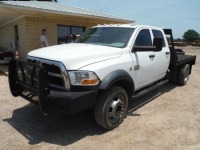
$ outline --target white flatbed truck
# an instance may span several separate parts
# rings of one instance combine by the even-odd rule
[[[48,47],[32,51],[28,55],[26,61],[10,61],[9,70],[9,79],[10,89],[13,96],[20,96],[29,101],[39,105],[42,113],[47,114],[53,112],[75,113],[90,108],[94,108],[94,113],[96,121],[101,127],[108,129],[112,129],[118,126],[126,116],[129,98],[150,90],[167,82],[172,82],[181,85],[186,85],[192,70],[192,65],[194,65],[196,60],[196,56],[190,56],[183,53],[176,53],[176,49],[174,49],[172,31],[169,29],[163,29],[156,27],[141,25],[124,24],[126,25],[99,25],[91,28],[86,31],[72,44],[65,44]],[[166,35],[170,36],[172,47],[169,47]]]

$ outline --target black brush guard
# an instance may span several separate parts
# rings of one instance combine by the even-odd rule
[[[9,73],[8,77],[9,81],[10,89],[13,96],[20,96],[33,103],[39,106],[43,114],[48,114],[50,107],[49,109],[49,104],[47,99],[50,94],[50,91],[48,77],[48,67],[42,67],[36,64],[24,61],[19,61],[11,60],[9,64]]]

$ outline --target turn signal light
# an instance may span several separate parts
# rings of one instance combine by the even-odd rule
[[[82,81],[81,80],[81,85],[96,85],[100,82],[99,81],[98,79],[89,79],[91,80],[86,79]]]

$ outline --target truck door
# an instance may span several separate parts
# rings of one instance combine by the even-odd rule
[[[152,80],[158,80],[164,77],[165,76],[169,66],[170,60],[170,52],[169,48],[166,44],[166,42],[162,32],[158,29],[152,29],[153,38],[162,38],[164,39],[163,44],[162,50],[158,52],[153,53],[155,54],[154,62],[155,60],[154,69],[154,79]]]
[[[151,83],[154,78],[154,69],[155,63],[154,59],[155,57],[155,53],[154,51],[136,52],[132,51],[131,54],[133,61],[133,69],[131,73],[133,80],[134,78],[135,86],[136,90],[145,86]],[[138,33],[134,42],[134,45],[137,46],[152,46],[152,37],[149,29],[141,28],[138,32]]]

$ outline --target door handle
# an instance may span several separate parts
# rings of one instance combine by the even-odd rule
[[[171,53],[169,52],[164,53],[167,55],[168,55]]]
[[[156,56],[154,55],[149,55],[149,58],[152,59]]]

